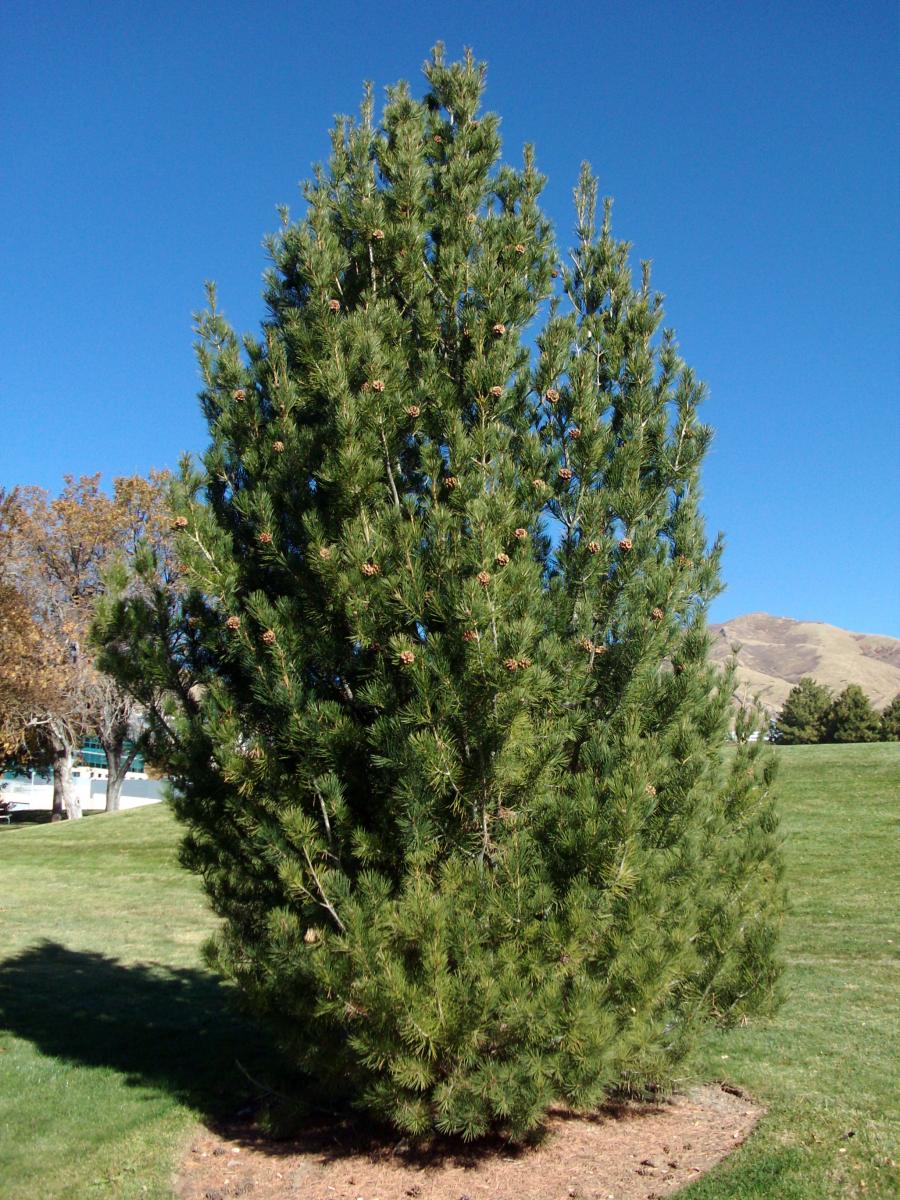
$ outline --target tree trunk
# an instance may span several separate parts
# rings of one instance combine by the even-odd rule
[[[53,775],[53,801],[51,821],[61,821],[64,811],[68,819],[80,819],[82,815],[81,806],[72,773],[74,762],[74,752],[69,746],[56,750],[52,761]]]
[[[133,763],[136,753],[136,747],[132,747],[131,751],[125,752],[123,742],[108,742],[102,741],[103,746],[106,757],[108,771],[105,812],[119,811],[122,787],[127,773]]]

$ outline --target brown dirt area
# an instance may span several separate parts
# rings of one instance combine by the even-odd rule
[[[470,1147],[414,1149],[407,1143],[376,1138],[347,1122],[327,1121],[312,1122],[298,1139],[277,1142],[266,1138],[250,1121],[234,1122],[213,1131],[202,1128],[193,1138],[177,1176],[176,1191],[181,1200],[387,1200],[649,1200],[668,1195],[704,1174],[746,1139],[764,1110],[736,1087],[712,1083],[657,1105],[611,1105],[588,1117],[554,1109],[548,1116],[545,1136],[535,1145],[518,1147],[496,1142]]]

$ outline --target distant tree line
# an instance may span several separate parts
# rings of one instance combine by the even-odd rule
[[[122,785],[136,754],[143,749],[146,712],[100,665],[90,629],[111,579],[151,555],[162,587],[174,587],[176,568],[170,549],[172,519],[168,506],[169,476],[166,472],[114,479],[109,493],[101,489],[99,475],[65,478],[63,489],[55,499],[37,486],[0,490],[0,765],[53,770],[53,819],[82,815],[72,772],[86,737],[98,738],[108,762],[107,810],[118,809]]]
[[[860,685],[850,683],[838,696],[833,696],[830,690],[811,677],[804,677],[790,692],[779,715],[773,723],[772,738],[782,744],[857,743],[887,741],[900,741],[900,692],[880,714],[876,709]]]

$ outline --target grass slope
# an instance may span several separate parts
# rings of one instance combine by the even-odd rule
[[[169,1198],[173,1164],[194,1122],[238,1107],[249,1087],[235,1060],[256,1076],[268,1077],[266,1040],[230,1012],[227,993],[199,964],[198,947],[213,923],[195,881],[175,865],[176,829],[162,806],[72,824],[2,830],[0,846],[0,1198]],[[779,748],[781,793],[792,908],[786,934],[787,1002],[774,1022],[715,1034],[692,1065],[697,1078],[726,1078],[746,1087],[770,1106],[768,1115],[750,1141],[720,1168],[681,1194],[690,1200],[821,1200],[826,1197],[893,1195],[893,1057],[900,1020],[896,914],[900,909],[900,866],[896,836],[898,747],[884,745]]]

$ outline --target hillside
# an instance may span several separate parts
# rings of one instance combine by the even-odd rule
[[[824,623],[799,621],[760,613],[752,613],[709,628],[715,639],[712,655],[717,661],[726,661],[733,643],[741,644],[738,656],[741,691],[758,695],[770,712],[780,710],[791,688],[802,676],[811,676],[837,693],[849,683],[859,683],[877,708],[883,708],[900,690],[900,638],[851,632]]]

